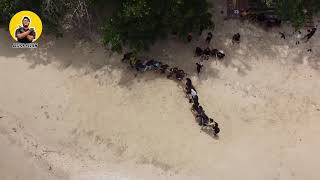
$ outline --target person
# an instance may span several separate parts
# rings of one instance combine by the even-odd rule
[[[218,49],[212,49],[210,53],[211,57],[217,57],[218,51],[219,53]]]
[[[191,79],[190,78],[186,78],[186,82],[187,80],[186,85],[186,89],[185,87],[186,91],[186,94],[189,99],[189,103],[193,102],[192,101],[191,93],[191,89],[196,92],[197,92],[193,85],[192,84]]]
[[[197,68],[196,66],[197,72],[199,75],[201,71],[201,69],[203,66],[204,65],[200,62],[198,63],[196,63]]]
[[[32,43],[35,38],[36,38],[36,34],[34,29],[33,28],[29,28],[30,22],[30,18],[28,17],[23,17],[22,22],[22,27],[20,26],[17,30],[16,28],[15,37],[16,37],[18,42],[23,43]]]
[[[129,59],[133,56],[133,52],[128,52],[124,54],[122,59],[120,60],[123,62],[128,61],[126,60],[131,60]]]
[[[154,68],[155,68],[159,67],[157,65],[158,62],[152,59],[148,61],[145,63],[146,68],[144,69],[146,70],[150,70]]]
[[[214,127],[213,129],[215,137],[220,131],[220,128],[219,127]]]
[[[195,102],[193,103],[198,103],[197,91],[196,91],[192,85],[188,86],[186,88],[186,93],[189,100],[189,103]]]
[[[186,78],[186,90],[189,95],[191,93],[191,89],[194,89],[196,91],[194,87],[190,78]]]
[[[187,40],[189,42],[191,42],[193,37],[192,38],[192,33],[188,33]]]
[[[224,52],[222,50],[218,50],[218,51],[217,55],[218,59],[223,59],[225,56]]]
[[[185,72],[182,70],[178,70],[174,73],[176,73],[176,79],[180,81],[183,80],[184,76],[185,76]]]
[[[175,74],[178,70],[178,68],[176,67],[172,68],[170,68],[169,73],[167,76],[167,78],[171,78],[173,74]]]
[[[168,64],[163,64],[160,66],[160,70],[161,74],[164,74],[165,73],[169,66]]]
[[[196,97],[197,95],[197,93],[195,89],[191,88],[190,90],[190,94],[192,99]]]
[[[205,50],[204,48],[203,54],[209,56],[211,53],[211,51],[209,47],[208,46]]]
[[[163,62],[158,61],[154,61],[152,67],[155,69],[159,69],[161,67],[162,63]]]
[[[210,32],[207,34],[206,41],[209,45],[211,41],[211,40],[213,36],[214,35]]]
[[[282,39],[286,39],[285,34],[281,32],[279,32],[280,36]]]
[[[200,120],[199,125],[202,126],[207,126],[207,125],[209,121],[209,117],[203,112],[197,117],[200,117]]]
[[[145,70],[146,68],[145,64],[143,64],[141,60],[137,60],[135,64],[135,67],[137,71],[141,72]]]
[[[186,78],[186,85],[187,87],[191,87],[192,86],[192,82],[190,78]]]
[[[195,57],[199,57],[203,54],[203,50],[199,47],[196,47],[195,53]]]
[[[190,91],[190,98],[189,102],[191,103],[192,102],[197,104],[198,102],[199,104],[199,100],[196,90],[192,88]]]
[[[212,118],[209,118],[208,125],[213,125],[214,121]]]
[[[192,109],[193,111],[197,112],[199,108],[200,105],[199,102],[195,102],[194,104],[193,102]]]
[[[317,29],[315,26],[314,28],[313,28],[307,32],[310,32],[305,36],[302,38],[307,40],[306,41],[306,42],[314,35]]]
[[[308,51],[306,52],[310,52],[311,54],[312,50],[311,48],[306,50]]]
[[[196,96],[194,96],[192,100],[194,104],[199,104],[199,98],[196,94]]]
[[[299,45],[300,43],[300,41],[299,41],[301,38],[301,33],[302,35],[301,31],[298,31],[297,36],[296,34],[297,42],[296,40],[296,45]]]
[[[234,34],[232,38],[232,42],[233,44],[236,43],[240,43],[240,35],[241,34],[237,33],[235,34]]]
[[[209,47],[207,47],[207,48],[203,50],[203,53],[200,59],[200,61],[207,60],[208,60],[211,54],[211,51]]]
[[[194,114],[195,112],[197,116],[198,115],[200,110],[200,106],[202,108],[199,103],[193,103],[192,107],[192,111]]]

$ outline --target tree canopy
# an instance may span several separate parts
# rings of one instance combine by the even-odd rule
[[[306,21],[308,17],[312,19],[312,16],[320,11],[320,0],[266,0],[266,4],[269,6],[272,6],[276,8],[276,11],[279,16],[282,20],[291,22],[293,26],[297,28],[297,29],[302,27]]]
[[[214,27],[211,18],[212,16],[209,12],[209,3],[205,0],[122,0],[120,5],[112,17],[107,22],[104,29],[104,42],[109,43],[114,51],[121,51],[123,45],[129,45],[129,47],[137,51],[146,49],[158,39],[163,38],[172,33],[177,35],[182,38],[186,38],[188,33],[193,32],[200,33],[198,32],[204,29],[210,29]]]

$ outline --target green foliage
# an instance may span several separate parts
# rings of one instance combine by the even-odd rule
[[[315,14],[319,13],[320,11],[320,0],[310,0],[309,3],[309,9]]]
[[[104,28],[104,42],[111,45],[113,51],[121,51],[123,45],[127,45],[132,49],[139,51],[148,49],[157,39],[164,38],[171,33],[177,33],[181,38],[185,38],[189,32],[199,32],[200,29],[204,29],[213,28],[213,23],[211,20],[211,14],[208,13],[209,5],[205,0],[121,0],[121,4],[115,13],[106,24]]]
[[[23,10],[28,10],[33,11],[37,13],[40,13],[41,9],[41,0],[27,0],[29,1],[21,0],[0,0],[0,13],[1,17],[0,22],[3,23],[8,23],[13,15],[17,12]]]
[[[0,24],[4,24],[8,25],[9,22],[13,15],[20,11],[25,10],[29,10],[34,12],[38,14],[44,23],[46,31],[52,31],[57,32],[62,15],[63,9],[64,11],[62,0],[55,0],[54,2],[54,6],[50,6],[53,4],[46,4],[53,1],[31,0],[0,0],[0,14],[1,18],[0,20]]]
[[[43,22],[45,32],[61,32],[63,25],[67,20],[69,25],[83,26],[87,21],[90,22],[90,17],[96,17],[100,14],[95,14],[94,9],[107,9],[110,4],[116,9],[112,17],[108,19],[104,26],[104,36],[103,41],[107,44],[111,44],[112,50],[121,52],[123,45],[128,46],[132,49],[139,51],[147,49],[157,40],[166,37],[173,32],[183,39],[186,39],[188,33],[193,32],[197,33],[201,30],[214,28],[211,19],[212,15],[208,12],[209,8],[209,3],[205,0],[0,0],[0,23],[8,25],[11,18],[14,14],[22,10],[29,10],[38,14]]]
[[[306,18],[306,14],[304,12],[304,4],[303,0],[277,0],[276,3],[277,12],[281,19],[286,21],[290,21],[294,27],[299,28],[304,24]]]
[[[320,11],[320,0],[266,0],[266,4],[269,6],[273,5],[276,9],[277,13],[282,20],[286,21],[290,21],[295,28],[301,28],[304,24],[306,20],[308,15],[311,16],[316,13]]]

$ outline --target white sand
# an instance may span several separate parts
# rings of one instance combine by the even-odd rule
[[[200,94],[200,101],[208,114],[216,119],[221,127],[220,139],[214,139],[200,131],[190,111],[190,107],[180,87],[174,82],[149,72],[134,79],[134,74],[119,62],[120,56],[114,55],[110,56],[96,43],[74,42],[70,36],[56,41],[49,37],[43,37],[39,50],[26,51],[10,49],[11,38],[7,35],[0,43],[0,114],[0,180],[22,179],[20,180],[67,179],[135,179],[166,179],[279,180],[318,180],[320,176],[318,172],[320,145],[320,84],[319,33],[308,43],[298,47],[294,45],[295,40],[281,41],[276,33],[262,31],[251,25],[241,24],[231,21],[225,22],[219,21],[211,47],[222,48],[228,56],[223,63],[207,62],[203,74],[198,78],[195,74],[195,62],[192,56],[192,50],[196,44],[186,45],[172,41],[159,42],[150,53],[166,61],[173,59],[170,63],[186,69],[191,76]],[[230,45],[230,37],[237,32],[242,33],[242,42],[239,47]],[[306,53],[306,47],[313,47],[313,54]],[[1,29],[1,34],[7,33]]]

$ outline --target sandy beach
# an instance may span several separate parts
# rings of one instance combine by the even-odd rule
[[[310,42],[296,46],[294,37],[289,36],[286,40],[279,39],[278,30],[267,32],[250,24],[230,20],[226,21],[217,21],[217,26],[211,46],[225,51],[226,57],[223,62],[207,61],[204,70],[198,77],[195,70],[194,48],[203,42],[203,38],[187,45],[174,39],[161,41],[154,45],[148,55],[186,70],[195,84],[199,94],[200,100],[208,114],[218,120],[221,131],[218,138],[214,139],[201,131],[190,110],[190,106],[180,85],[158,74],[150,72],[137,75],[124,64],[120,63],[121,55],[111,54],[100,44],[77,39],[68,34],[59,39],[44,35],[39,42],[39,48],[35,50],[19,50],[11,48],[12,39],[4,29],[0,30],[4,37],[0,43],[0,180],[91,179],[170,179],[273,180],[318,180],[320,176],[318,170],[320,158],[317,154],[320,150],[320,34],[316,33]],[[241,32],[242,38],[240,45],[232,45],[231,40],[232,34]],[[307,52],[307,48],[313,48],[313,53]]]

